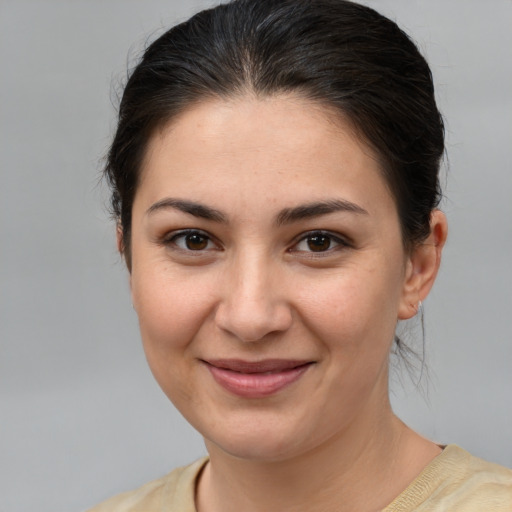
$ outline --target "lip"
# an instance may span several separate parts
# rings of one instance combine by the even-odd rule
[[[262,398],[275,394],[296,381],[312,366],[313,361],[297,360],[271,359],[253,362],[237,359],[218,359],[203,361],[216,382],[226,390],[236,395],[247,398]]]

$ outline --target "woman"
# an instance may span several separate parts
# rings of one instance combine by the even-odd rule
[[[512,510],[512,471],[476,459],[457,446],[441,447],[413,432],[392,413],[388,395],[388,362],[397,322],[415,316],[435,281],[447,232],[446,217],[437,209],[440,198],[438,171],[444,148],[443,123],[435,103],[430,69],[416,47],[396,25],[369,8],[341,0],[240,0],[202,12],[163,35],[149,47],[128,81],[120,107],[118,128],[107,161],[106,175],[112,187],[119,248],[127,263],[134,307],[138,315],[145,352],[155,378],[172,402],[204,437],[209,457],[134,491],[109,500],[94,511],[306,511]]]

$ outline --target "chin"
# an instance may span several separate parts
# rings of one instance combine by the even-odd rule
[[[276,462],[286,460],[295,456],[294,451],[290,444],[288,439],[287,443],[275,438],[271,438],[268,434],[264,435],[255,434],[251,436],[237,436],[234,440],[232,436],[228,439],[218,439],[214,440],[205,438],[206,445],[211,455],[211,447],[215,450],[219,450],[236,458],[245,460],[265,462]]]
[[[277,418],[268,417],[239,418],[235,420],[219,423],[219,431],[207,428],[202,428],[199,424],[197,428],[204,438],[208,450],[211,454],[216,451],[221,451],[239,459],[266,462],[276,462],[286,460],[299,455],[304,451],[311,450],[313,438],[310,432],[305,432],[296,425],[282,424]]]

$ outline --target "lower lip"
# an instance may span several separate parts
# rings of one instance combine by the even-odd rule
[[[306,364],[292,369],[269,373],[242,373],[226,369],[220,368],[207,364],[208,369],[217,383],[228,391],[236,395],[246,398],[261,398],[273,395],[295,382],[307,371],[311,364]]]

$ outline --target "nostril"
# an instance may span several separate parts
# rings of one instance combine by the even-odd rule
[[[281,333],[289,329],[292,322],[292,316],[286,305],[268,303],[264,305],[250,304],[242,304],[238,301],[230,304],[224,304],[219,307],[216,312],[215,322],[221,330],[229,333],[241,341],[247,343],[255,343],[267,339],[272,334]]]

